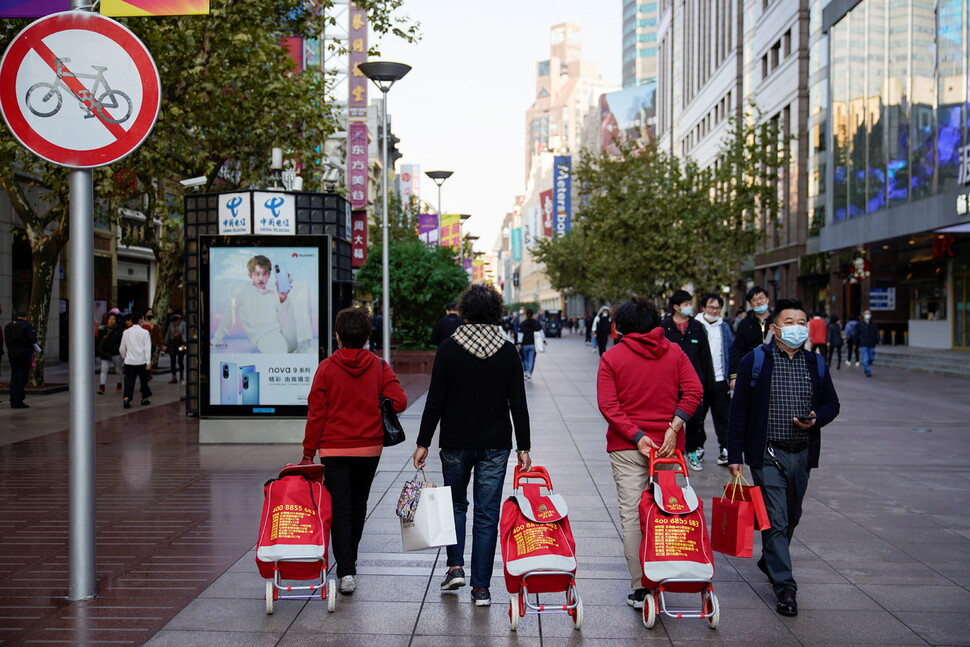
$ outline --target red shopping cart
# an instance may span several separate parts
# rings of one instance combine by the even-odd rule
[[[583,621],[583,606],[576,587],[575,576],[577,565],[574,540],[567,515],[568,511],[564,498],[554,493],[550,476],[544,467],[534,466],[528,471],[522,471],[516,466],[513,479],[513,494],[503,504],[500,521],[501,551],[507,590],[510,594],[509,607],[509,618],[512,631],[517,630],[520,620],[527,613],[543,614],[564,613],[572,618],[575,629],[580,629]],[[554,593],[565,592],[565,605],[539,604],[528,599],[528,594]],[[540,479],[541,483],[527,482]]]
[[[318,464],[285,466],[277,478],[269,480],[264,486],[264,497],[256,555],[256,561],[260,574],[265,580],[266,614],[273,614],[275,600],[281,599],[310,599],[318,596],[327,601],[327,611],[334,612],[336,597],[336,580],[327,581],[328,559],[328,543],[331,519],[331,499],[323,484],[324,466]],[[307,585],[283,584],[294,581],[316,581]],[[309,591],[308,595],[282,595],[297,591]]]
[[[659,612],[671,618],[705,618],[711,629],[716,629],[719,621],[719,606],[711,583],[714,573],[713,554],[703,512],[703,504],[690,485],[687,467],[681,452],[676,449],[673,457],[659,458],[652,449],[649,460],[649,484],[642,494],[639,510],[642,538],[641,546],[642,584],[649,592],[644,601],[643,623],[646,628],[653,628]],[[669,608],[664,593],[699,593],[701,597],[701,608],[675,609]],[[684,485],[677,485],[677,475],[683,475]],[[661,465],[671,465],[674,469],[656,469]]]

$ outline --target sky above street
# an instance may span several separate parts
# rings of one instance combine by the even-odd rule
[[[475,249],[489,251],[500,231],[501,220],[525,188],[524,167],[525,112],[534,100],[536,63],[549,57],[549,31],[553,25],[568,21],[583,27],[583,59],[598,63],[605,82],[619,88],[621,77],[622,0],[491,0],[482,3],[469,0],[407,0],[399,13],[421,23],[422,39],[414,45],[389,37],[380,42],[380,59],[410,64],[414,69],[387,94],[393,133],[400,138],[401,163],[421,164],[421,199],[437,204],[437,186],[422,173],[429,170],[452,170],[455,174],[442,186],[442,208],[445,213],[467,213],[473,216],[466,224],[466,231],[481,237]],[[371,86],[372,98],[380,94]]]

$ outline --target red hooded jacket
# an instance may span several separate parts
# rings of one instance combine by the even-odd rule
[[[340,349],[320,363],[315,373],[308,397],[309,408],[303,444],[305,456],[314,455],[321,449],[333,450],[338,449],[383,446],[382,418],[379,407],[379,395],[383,395],[393,401],[395,412],[403,412],[407,405],[407,397],[392,369],[376,355],[365,349]]]
[[[695,413],[703,398],[703,390],[696,371],[681,348],[667,340],[663,329],[659,326],[648,333],[630,333],[623,336],[620,343],[608,350],[600,361],[597,379],[597,398],[600,411],[607,421],[607,452],[635,449],[642,432],[660,446],[665,432],[675,415],[686,421]],[[677,448],[684,451],[684,433],[678,435]]]

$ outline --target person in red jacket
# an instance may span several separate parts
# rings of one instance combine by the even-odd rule
[[[407,397],[391,367],[376,355],[365,349],[371,330],[371,318],[363,308],[349,308],[338,312],[334,328],[339,349],[318,365],[308,396],[308,411],[301,464],[311,463],[318,452],[325,468],[325,485],[332,499],[331,544],[336,561],[340,592],[348,596],[356,589],[356,562],[364,525],[370,488],[378,467],[383,445],[383,426],[379,403],[380,394],[390,399],[396,412],[403,412],[407,405]]]
[[[649,451],[656,448],[659,457],[671,456],[676,448],[684,452],[685,443],[683,428],[702,402],[703,389],[696,371],[687,356],[678,345],[667,340],[655,305],[640,296],[618,305],[614,314],[617,330],[623,335],[619,343],[603,355],[597,374],[597,398],[599,410],[608,423],[606,438],[619,504],[624,549],[634,591],[628,598],[629,605],[642,610],[647,590],[640,587],[642,570],[639,554],[641,538],[638,507],[642,491],[647,488]]]

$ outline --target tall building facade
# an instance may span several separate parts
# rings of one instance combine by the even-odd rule
[[[833,2],[822,10],[821,23],[828,35],[829,85],[824,101],[830,127],[824,135],[825,147],[818,252],[829,261],[826,295],[834,310],[850,317],[869,307],[884,333],[884,341],[939,348],[970,348],[970,132],[970,110],[968,90],[970,9],[966,0],[863,0],[857,4]]]
[[[627,88],[643,84],[656,78],[658,61],[657,30],[659,15],[658,1],[623,0],[622,27],[622,87]]]

